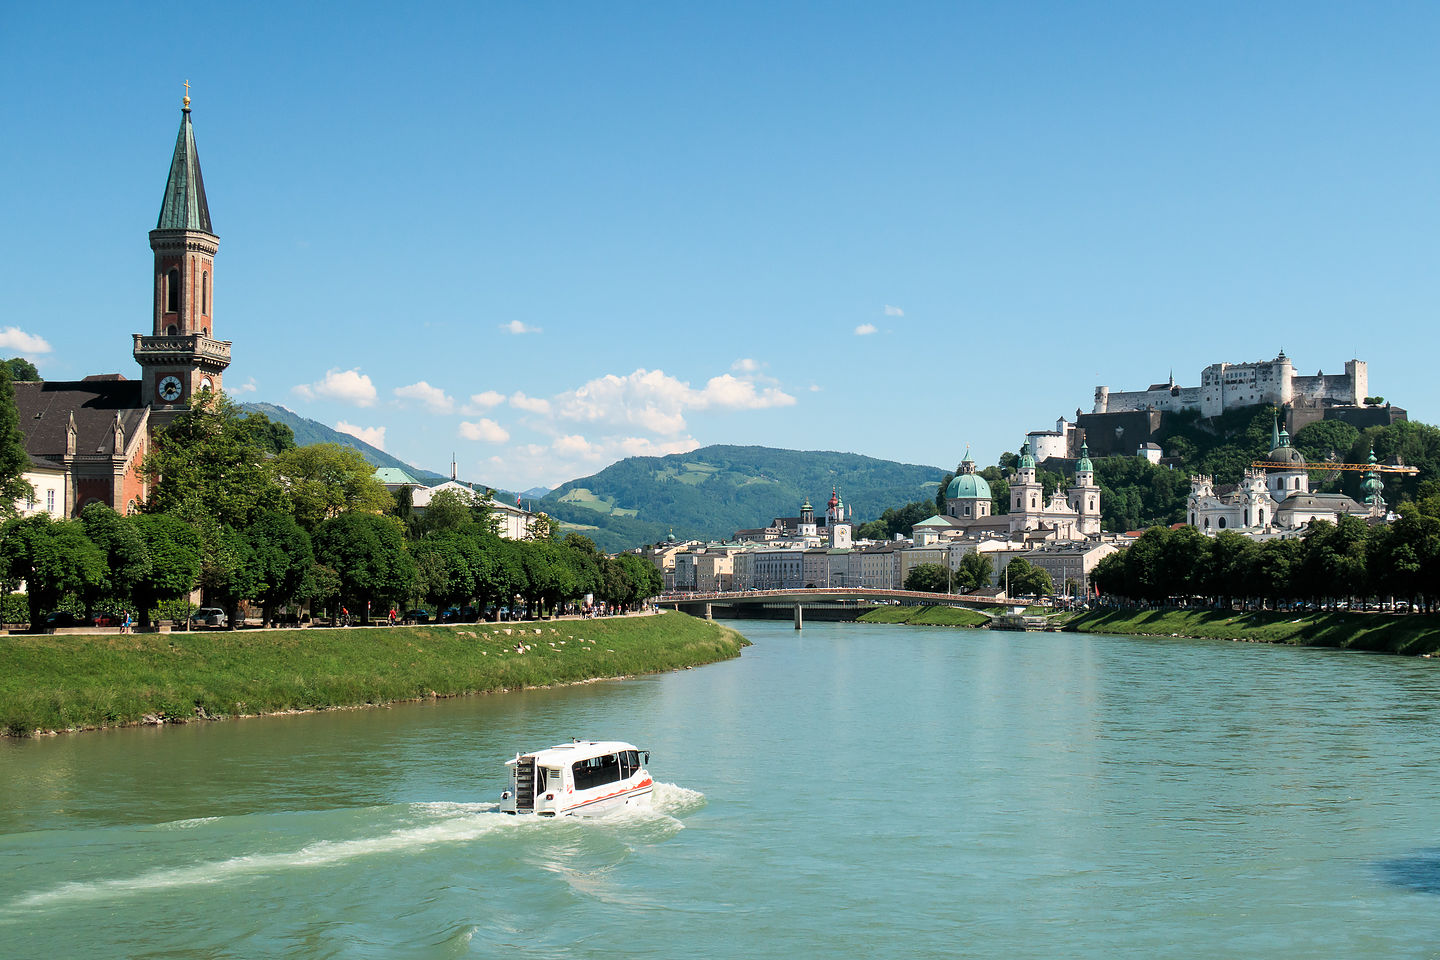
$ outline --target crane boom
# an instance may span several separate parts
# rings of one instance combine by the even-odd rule
[[[1418,468],[1412,466],[1375,464],[1327,463],[1308,463],[1305,469],[1313,471],[1324,471],[1335,470],[1389,473],[1412,475],[1418,474]],[[1256,469],[1295,470],[1295,464],[1286,462],[1263,461],[1254,461],[1251,466]]]

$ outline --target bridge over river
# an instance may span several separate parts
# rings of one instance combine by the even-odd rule
[[[707,619],[716,617],[781,619],[793,615],[796,629],[801,629],[806,612],[816,619],[835,620],[851,620],[881,604],[938,605],[969,608],[992,615],[1002,613],[1013,602],[994,598],[900,590],[853,587],[802,588],[706,593],[675,593],[662,595],[654,601],[658,606],[673,608]]]

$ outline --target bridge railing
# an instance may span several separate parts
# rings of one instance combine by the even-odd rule
[[[1007,606],[1013,604],[1012,600],[961,594],[942,594],[881,588],[873,589],[854,587],[834,587],[830,588],[785,588],[720,592],[673,592],[654,598],[656,604],[672,604],[702,602],[729,602],[760,601],[768,599],[907,600],[935,603],[960,603],[993,606]]]

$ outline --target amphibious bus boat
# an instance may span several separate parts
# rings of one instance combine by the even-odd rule
[[[567,816],[598,816],[622,807],[649,803],[654,785],[652,777],[640,763],[649,761],[649,752],[620,741],[577,741],[517,756],[505,764],[511,768],[511,787],[502,793],[500,808],[505,813],[546,817]]]

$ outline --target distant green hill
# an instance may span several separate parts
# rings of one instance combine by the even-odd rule
[[[807,497],[821,515],[833,488],[854,510],[856,523],[875,518],[893,503],[933,498],[944,471],[936,467],[898,463],[849,453],[796,451],[753,446],[715,445],[675,456],[627,458],[591,476],[567,482],[533,504],[535,508],[582,530],[604,549],[613,550],[661,540],[672,532],[680,539],[729,539],[737,529],[761,527],[777,516],[796,516]]]
[[[318,443],[332,443],[353,448],[362,453],[367,461],[377,467],[394,467],[402,469],[423,482],[445,480],[442,475],[416,468],[353,436],[336,430],[320,422],[303,417],[284,407],[272,403],[240,403],[241,410],[265,414],[271,421],[286,424],[294,432],[296,444],[302,446]]]

